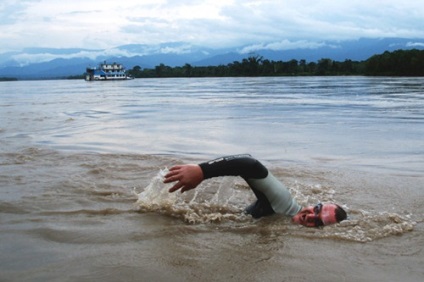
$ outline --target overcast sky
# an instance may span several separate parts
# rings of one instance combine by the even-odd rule
[[[288,48],[292,45],[301,44],[319,44],[324,40],[339,40],[365,38],[395,37],[424,39],[424,0],[323,0],[250,1],[246,0],[86,0],[0,0],[0,53],[8,51],[18,51],[28,47],[77,48],[97,49],[114,47],[127,44],[153,44],[169,42],[184,42],[213,48],[260,44],[281,48]]]

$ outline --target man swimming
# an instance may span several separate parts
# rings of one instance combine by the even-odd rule
[[[245,211],[253,217],[258,218],[276,213],[292,217],[293,222],[309,227],[318,227],[337,223],[347,218],[346,212],[338,205],[330,203],[316,205],[303,208],[295,201],[286,187],[271,174],[266,167],[250,155],[235,155],[218,158],[204,163],[173,166],[165,176],[164,183],[178,182],[174,186],[169,189],[169,193],[179,190],[183,192],[196,188],[203,180],[215,177],[224,176],[240,176],[246,181],[254,193],[257,199],[253,204],[247,207]]]

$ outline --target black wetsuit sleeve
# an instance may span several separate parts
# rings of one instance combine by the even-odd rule
[[[235,155],[223,157],[199,164],[203,172],[204,179],[222,176],[239,176],[249,183],[249,180],[258,179],[264,179],[269,175],[267,168],[251,156],[252,155]],[[255,218],[259,218],[263,216],[273,214],[274,212],[269,201],[264,193],[249,184],[250,189],[251,188],[258,200],[246,209],[246,213],[250,214]]]
[[[203,172],[204,178],[205,179],[222,176],[239,176],[245,179],[251,179],[249,178],[260,179],[265,178],[268,174],[267,168],[261,164],[258,160],[254,159],[251,155],[246,154],[244,155],[235,155],[223,157],[199,164]]]
[[[256,202],[248,207],[245,211],[249,214],[256,218],[271,214],[278,213],[293,216],[300,211],[300,207],[290,194],[289,190],[269,172],[267,168],[257,160],[250,155],[234,155],[220,158],[199,164],[202,170],[204,179],[222,176],[240,176],[247,182],[257,198]]]

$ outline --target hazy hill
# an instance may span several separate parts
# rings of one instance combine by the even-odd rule
[[[19,52],[11,52],[0,54],[0,77],[15,77],[20,79],[53,78],[84,74],[86,66],[94,66],[104,61],[121,63],[129,69],[137,65],[143,68],[153,68],[161,63],[173,67],[188,64],[195,66],[210,66],[225,65],[253,55],[260,55],[266,59],[288,61],[292,59],[299,60],[303,59],[309,62],[315,62],[323,58],[327,58],[338,61],[343,61],[347,59],[358,61],[365,60],[375,54],[402,49],[424,49],[424,40],[413,39],[385,38],[383,39],[363,39],[347,41],[332,41],[314,42],[300,41],[292,42],[286,41],[251,45],[228,49],[215,49],[178,42],[155,45],[137,44],[125,45],[110,49],[100,50],[71,48],[65,49],[43,48],[26,48]]]

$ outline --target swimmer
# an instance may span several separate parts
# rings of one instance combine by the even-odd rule
[[[291,217],[293,222],[299,224],[309,227],[318,227],[337,223],[347,218],[346,212],[338,205],[330,203],[323,204],[319,204],[302,208],[291,195],[287,188],[270,173],[268,169],[250,155],[235,155],[218,158],[204,163],[173,166],[164,177],[164,183],[178,182],[168,190],[172,193],[178,190],[184,192],[196,188],[203,180],[215,177],[224,176],[240,176],[246,181],[258,199],[244,210],[254,218],[258,218],[276,213],[285,215]]]

